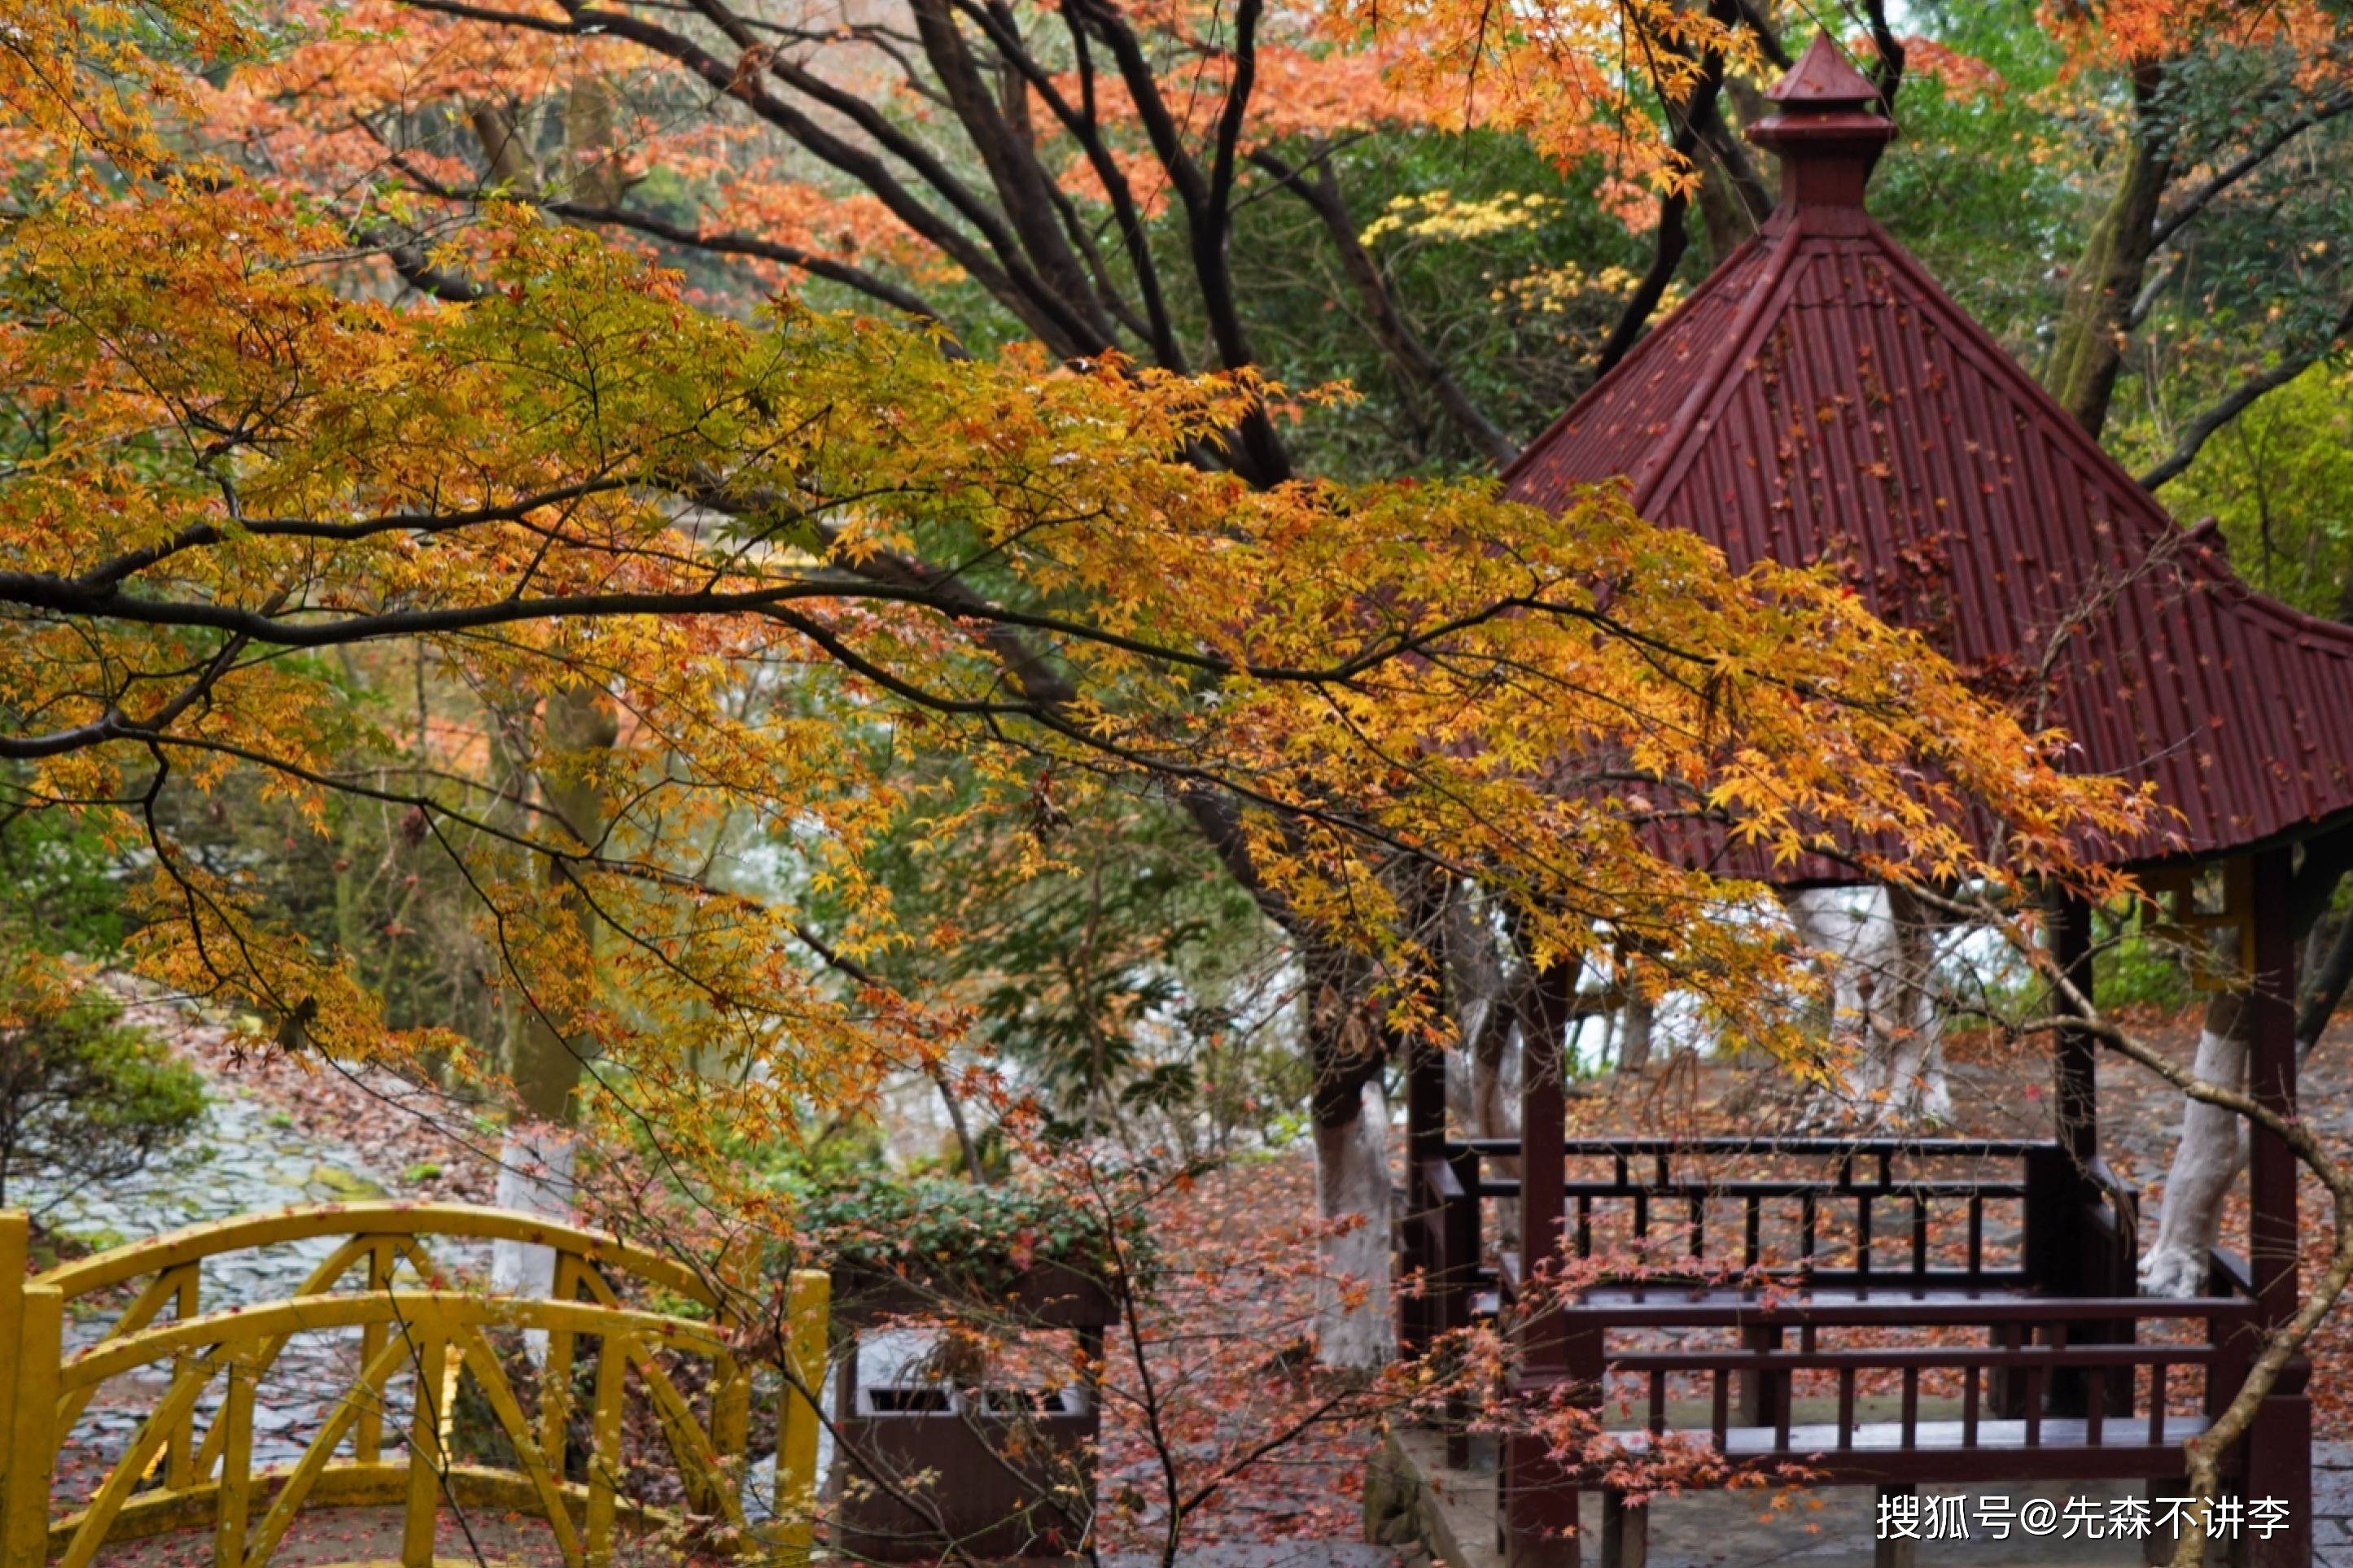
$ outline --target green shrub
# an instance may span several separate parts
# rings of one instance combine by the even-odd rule
[[[123,1025],[120,1005],[99,992],[59,993],[20,980],[0,986],[0,1204],[28,1178],[58,1187],[122,1180],[196,1130],[206,1100],[201,1077],[142,1031]]]
[[[947,1178],[895,1179],[869,1173],[849,1184],[818,1188],[802,1197],[798,1224],[819,1258],[929,1280],[945,1294],[995,1296],[1039,1264],[1058,1264],[1109,1284],[1120,1280],[1119,1259],[1134,1273],[1143,1273],[1151,1258],[1150,1239],[1139,1206],[1127,1205],[1109,1210],[1034,1181],[1015,1181],[984,1187]]]

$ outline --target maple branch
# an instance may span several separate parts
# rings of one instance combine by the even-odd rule
[[[1176,121],[1161,92],[1158,79],[1137,37],[1119,9],[1103,0],[1063,0],[1073,14],[1082,15],[1110,49],[1147,138],[1181,204],[1190,213],[1206,203],[1207,192],[1199,169],[1186,148]]]
[[[1897,91],[1903,79],[1906,58],[1905,47],[1890,25],[1885,0],[1865,0],[1865,9],[1875,56],[1869,76],[1880,93],[1882,111],[1892,115]]]
[[[1689,199],[1678,191],[1660,197],[1657,244],[1651,262],[1597,354],[1594,368],[1595,380],[1609,374],[1632,348],[1657,309],[1689,244],[1683,220]]]
[[[1447,413],[1479,448],[1502,466],[1517,457],[1517,447],[1473,402],[1408,322],[1377,264],[1362,241],[1325,155],[1317,159],[1313,180],[1271,150],[1260,148],[1248,154],[1251,163],[1271,174],[1316,215],[1340,254],[1343,269],[1366,304],[1377,337],[1399,366],[1426,384]]]
[[[1226,243],[1229,222],[1230,169],[1223,181],[1205,177],[1185,145],[1183,134],[1162,93],[1152,62],[1120,9],[1103,0],[1065,0],[1086,17],[1111,50],[1145,135],[1177,196],[1187,222],[1193,268],[1212,340],[1226,368],[1238,369],[1256,363],[1235,294]],[[1270,487],[1291,478],[1291,460],[1262,406],[1252,408],[1240,423],[1238,468],[1255,483]],[[1253,52],[1255,26],[1263,0],[1246,0]]]
[[[951,112],[955,116],[997,194],[1001,212],[1043,279],[1075,311],[1095,298],[1116,313],[1116,294],[1096,258],[1084,267],[1073,246],[1092,249],[1054,175],[1040,163],[1029,129],[1027,103],[1004,108],[968,46],[949,0],[914,0],[910,8],[921,45]],[[1087,325],[1103,347],[1116,342],[1111,321],[1091,311]]]
[[[1264,0],[1239,0],[1234,17],[1234,41],[1231,47],[1232,72],[1216,129],[1208,208],[1218,225],[1214,237],[1222,247],[1236,173],[1236,153],[1255,82],[1257,65],[1257,28],[1263,13]]]
[[[1795,61],[1770,18],[1766,15],[1758,0],[1732,0],[1731,11],[1750,28],[1757,40],[1759,51],[1767,60],[1778,69],[1785,72],[1794,68]]]
[[[586,480],[520,497],[514,500],[456,512],[394,512],[335,524],[307,519],[238,519],[237,533],[350,543],[385,532],[436,533],[492,522],[519,521],[536,510],[629,488],[629,481],[618,478]],[[223,543],[230,535],[216,524],[195,524],[162,543],[126,552],[71,581],[92,591],[111,587],[186,550]]]
[[[1149,343],[1155,363],[1181,371],[1187,363],[1139,205],[1095,123],[1092,56],[1079,47],[1084,109],[1071,105],[1000,17],[985,28],[993,47],[1077,138],[1105,182],[1141,298],[1140,312],[1127,302],[1051,174],[993,101],[948,9],[979,19],[970,0],[925,0],[917,18],[926,57],[999,200],[993,207],[940,156],[866,98],[828,81],[804,62],[780,54],[722,0],[691,0],[691,8],[742,51],[727,61],[689,36],[638,15],[567,2],[564,18],[504,11],[463,0],[402,0],[417,8],[500,26],[577,37],[604,32],[681,65],[873,194],[896,217],[959,267],[1060,357],[1092,358],[1119,343],[1119,321]],[[1261,0],[1247,0],[1238,22],[1237,76],[1219,121],[1224,155],[1206,174],[1186,149],[1184,133],[1160,90],[1154,61],[1124,16],[1100,0],[1064,0],[1064,18],[1081,43],[1091,31],[1109,45],[1152,150],[1168,177],[1187,220],[1192,268],[1208,331],[1227,368],[1255,363],[1227,254],[1234,165],[1239,156]],[[1243,414],[1223,462],[1257,485],[1274,485],[1292,476],[1291,459],[1266,410],[1255,406]],[[854,142],[766,88],[776,82],[864,133]],[[907,168],[940,202],[937,207],[895,174],[886,156]]]
[[[133,721],[116,705],[111,705],[99,720],[39,737],[0,736],[0,760],[37,760],[62,755],[119,739],[151,739],[205,700],[231,669],[250,641],[241,634],[229,637],[186,686],[147,717]],[[269,602],[274,606],[287,596],[282,590]]]
[[[1076,57],[1082,98],[1078,105],[1071,104],[1056,79],[1021,43],[1008,17],[997,14],[1002,7],[980,5],[975,0],[953,0],[957,7],[985,31],[1002,59],[1020,74],[1082,149],[1112,205],[1123,250],[1128,258],[1146,315],[1141,334],[1151,343],[1156,363],[1182,373],[1187,363],[1170,318],[1149,234],[1126,173],[1102,136],[1096,108],[1092,58],[1085,32],[1074,20],[1067,1],[1060,9]]]
[[[683,35],[627,14],[575,7],[563,19],[483,8],[462,0],[400,0],[416,9],[572,37],[607,32],[670,59],[783,132],[798,145],[871,191],[894,216],[959,266],[1058,352],[1067,355],[1099,351],[1082,347],[1064,310],[1022,269],[999,265],[998,258],[1014,248],[1009,237],[969,191],[920,148],[913,149],[970,207],[956,206],[990,242],[984,246],[916,195],[877,153],[835,132],[761,86],[758,72],[722,59]]]
[[[825,108],[843,116],[910,169],[988,241],[1009,282],[1030,306],[1026,313],[1054,325],[1048,342],[1061,343],[1065,357],[1099,353],[1113,344],[1114,335],[1101,318],[1089,319],[1076,302],[1085,290],[1071,289],[1074,269],[1040,232],[1034,215],[1014,201],[1005,201],[1004,210],[991,208],[942,159],[864,95],[836,86],[802,63],[773,50],[761,50],[746,32],[731,31],[750,61],[764,63],[766,72]],[[698,9],[724,31],[741,26],[720,0],[692,0]],[[972,139],[987,164],[997,140],[976,133]],[[583,8],[576,16],[609,26],[606,14]],[[1002,172],[989,169],[1002,201],[1008,195]],[[1032,258],[1045,265],[1049,277],[1032,269]],[[937,71],[941,63],[927,43],[926,49]],[[1032,183],[1042,182],[1043,174],[1033,171]]]
[[[485,289],[461,274],[432,266],[422,245],[411,240],[379,239],[375,241],[396,275],[419,292],[450,303],[471,303],[484,297]]]
[[[1753,233],[1771,212],[1776,201],[1743,140],[1725,121],[1720,92],[1704,104],[1694,104],[1692,112],[1698,126],[1700,142],[1727,179]]]
[[[674,223],[648,213],[565,199],[546,199],[536,204],[543,209],[573,221],[629,229],[682,247],[715,254],[742,256],[777,262],[842,285],[918,319],[937,324],[944,321],[938,311],[913,292],[859,267],[799,247],[733,231],[710,232]],[[433,194],[461,200],[470,199],[467,194],[438,186]],[[953,357],[967,357],[961,346],[949,338],[943,342]]]
[[[2139,484],[2152,491],[2185,472],[2207,441],[2264,395],[2290,383],[2325,357],[2353,332],[2353,303],[2347,304],[2324,341],[2284,356],[2276,364],[2253,374],[2203,413],[2184,430],[2171,453],[2139,477]]]
[[[684,247],[718,254],[744,256],[775,261],[843,285],[911,316],[931,322],[944,322],[940,313],[917,295],[867,270],[807,249],[735,232],[709,232],[675,224],[650,215],[628,209],[601,207],[567,200],[551,200],[542,204],[546,210],[575,221],[628,228]],[[953,357],[968,357],[959,344],[951,338],[942,340]]]
[[[1659,204],[1658,238],[1652,259],[1596,357],[1595,378],[1607,374],[1631,349],[1657,309],[1689,244],[1684,220],[1690,201],[1688,189],[1679,182],[1662,194]],[[1704,118],[1712,113],[1723,83],[1724,61],[1720,53],[1710,48],[1703,58],[1701,75],[1678,119],[1672,102],[1665,109],[1676,126],[1669,141],[1672,153],[1689,161],[1702,143]]]

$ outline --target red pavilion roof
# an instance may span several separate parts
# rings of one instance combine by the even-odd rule
[[[2211,532],[2186,532],[1863,211],[1862,184],[1893,125],[1872,110],[1872,86],[1821,37],[1772,94],[1782,109],[1750,133],[1782,155],[1784,200],[1766,226],[1510,466],[1504,477],[1513,498],[1556,506],[1577,486],[1623,476],[1645,517],[1700,531],[1740,567],[1760,559],[1843,562],[1880,614],[1922,630],[1993,685],[2037,676],[2059,638],[2051,721],[2070,732],[2085,769],[2150,780],[2183,817],[2181,833],[2134,858],[2215,853],[2273,838],[2353,808],[2353,632],[2257,595],[2233,577]]]

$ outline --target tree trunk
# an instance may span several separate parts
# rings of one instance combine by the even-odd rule
[[[1516,988],[1525,982],[1504,949],[1485,907],[1472,890],[1459,887],[1451,890],[1441,917],[1441,955],[1445,971],[1446,994],[1460,1048],[1449,1063],[1447,1104],[1456,1121],[1472,1137],[1505,1137],[1516,1131],[1516,1054],[1511,1049],[1517,1008]]]
[[[1373,1369],[1394,1356],[1391,1180],[1388,1150],[1387,1101],[1377,1077],[1361,1085],[1356,1096],[1357,1113],[1348,1120],[1316,1120],[1318,1216],[1334,1229],[1326,1236],[1314,1298],[1319,1360],[1328,1366]]]
[[[510,1131],[502,1150],[497,1200],[500,1205],[555,1217],[570,1218],[575,1205],[573,1121],[584,1047],[565,1034],[542,1001],[525,995],[509,1041],[507,1069],[525,1119]],[[610,748],[617,739],[617,724],[598,688],[575,684],[550,695],[544,708],[544,745],[561,757]],[[543,758],[539,782],[544,805],[555,820],[546,830],[558,838],[571,838],[583,852],[593,849],[604,828],[604,804],[596,782],[576,767],[553,767]],[[553,1282],[554,1250],[509,1239],[493,1244],[493,1288],[524,1294]],[[543,870],[551,897],[567,907],[593,956],[596,932],[593,915],[571,888],[571,873],[562,861],[550,857]],[[544,1338],[533,1341],[535,1355]]]
[[[2157,1237],[2143,1254],[2139,1269],[2144,1290],[2152,1295],[2178,1297],[2200,1293],[2207,1280],[2207,1256],[2218,1241],[2223,1207],[2247,1157],[2247,1123],[2236,1114],[2186,1097],[2182,1128],[2163,1194]],[[2290,942],[2306,943],[2323,923],[2338,884],[2353,861],[2353,832],[2340,828],[2306,841],[2291,888],[2288,916]],[[2301,1067],[2324,1032],[2353,973],[2353,920],[2338,931],[2316,973],[2303,973],[2295,1029],[2296,1060]],[[2208,1003],[2192,1070],[2200,1079],[2225,1087],[2239,1087],[2245,1077],[2248,1051],[2240,995],[2219,991]],[[2236,957],[2235,935],[2218,937],[2217,966],[2225,967]]]
[[[1447,1107],[1457,1126],[1470,1137],[1502,1138],[1514,1136],[1518,1131],[1519,1065],[1515,1029],[1527,981],[1525,969],[1507,948],[1486,904],[1467,885],[1452,888],[1441,914],[1440,950],[1447,1000],[1460,1046],[1447,1062]],[[1496,1202],[1496,1216],[1504,1235],[1516,1233],[1517,1202],[1506,1199]],[[1520,1162],[1511,1158],[1492,1163],[1498,1178],[1517,1180]]]
[[[2297,1062],[2302,1067],[2314,1050],[2353,978],[2353,913],[2337,925],[2333,939],[2322,952],[2313,956],[2304,968],[2303,999],[2300,1005],[2296,1031]],[[2323,925],[2316,920],[2313,934],[2317,939]]]
[[[560,1032],[546,1012],[526,998],[519,1028],[510,1037],[508,1072],[528,1120],[511,1130],[503,1144],[497,1195],[499,1205],[560,1218],[571,1218],[575,1206],[574,1099],[583,1068],[579,1044]],[[615,95],[608,82],[592,72],[575,81],[565,101],[566,188],[599,206],[616,205],[622,192],[615,146]],[[544,701],[542,744],[559,757],[607,750],[617,741],[618,728],[601,688],[577,683],[554,691]],[[593,851],[606,828],[603,800],[595,780],[579,768],[550,768],[543,757],[539,776],[543,803],[554,818],[553,836]],[[543,1294],[553,1284],[554,1253],[550,1247],[499,1239],[492,1249],[492,1286],[520,1294]],[[474,124],[495,167],[519,184],[533,176],[521,139],[512,134],[493,144],[501,121],[477,109]],[[543,868],[552,896],[568,904],[593,956],[596,933],[592,915],[570,889],[570,874],[553,858]],[[528,1340],[534,1360],[544,1352],[543,1334]]]
[[[1948,1120],[1952,1111],[1934,982],[1936,933],[1914,899],[1873,888],[1852,889],[1802,889],[1788,894],[1783,901],[1800,939],[1821,955],[1831,988],[1831,1039],[1849,1051],[1840,1087],[1852,1112],[1865,1124],[1905,1125],[1922,1120]]]
[[[1304,955],[1311,984],[1306,1033],[1314,1075],[1312,1111],[1316,1157],[1318,1216],[1324,1226],[1314,1301],[1319,1360],[1329,1366],[1373,1368],[1393,1359],[1392,1257],[1395,1203],[1387,1151],[1388,1116],[1381,1075],[1391,1047],[1373,966],[1353,952],[1318,944]]]
[[[1899,1089],[1897,1110],[1905,1121],[1952,1120],[1952,1103],[1942,1038],[1943,1015],[1936,979],[1939,927],[1926,905],[1906,889],[1892,886],[1885,890],[1896,989],[1891,1079]]]
[[[1651,1052],[1655,1019],[1655,1005],[1637,988],[1630,988],[1620,1018],[1615,1071],[1623,1075],[1638,1075],[1646,1068]]]
[[[2209,1282],[2209,1255],[2218,1237],[2224,1205],[2247,1157],[2246,1121],[2230,1110],[2185,1097],[2182,1130],[2164,1188],[2157,1237],[2139,1260],[2139,1279],[2144,1294],[2179,1299],[2201,1294]],[[2209,999],[2192,1068],[2199,1079],[2228,1089],[2242,1086],[2248,1056],[2247,1013],[2236,993],[2218,992]]]
[[[500,1207],[569,1222],[574,1216],[574,1173],[575,1141],[570,1129],[554,1123],[534,1122],[511,1126],[502,1142],[494,1203]],[[493,1242],[491,1283],[493,1294],[544,1299],[553,1291],[555,1255],[554,1248],[500,1238]],[[533,1360],[543,1354],[544,1334],[532,1340]]]
[[[2070,278],[2044,381],[2050,391],[2083,428],[2097,438],[2103,429],[2125,349],[2127,315],[2140,289],[2154,247],[2154,224],[2172,165],[2148,120],[2159,69],[2145,69],[2135,82],[2137,110],[2118,184],[2109,204],[2093,227]]]

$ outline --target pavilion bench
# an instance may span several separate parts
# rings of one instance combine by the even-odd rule
[[[1798,1483],[1909,1488],[1925,1483],[2139,1479],[2169,1496],[2182,1487],[2182,1447],[2237,1387],[2258,1344],[2259,1303],[2242,1266],[2218,1254],[2208,1295],[2181,1301],[2136,1294],[2136,1196],[2096,1159],[2080,1163],[2058,1142],[1948,1139],[1565,1139],[1559,1233],[1563,1266],[1590,1273],[1539,1305],[1492,1206],[1522,1197],[1517,1140],[1451,1140],[1418,1170],[1403,1239],[1430,1288],[1404,1305],[1403,1338],[1424,1348],[1490,1314],[1509,1317],[1520,1343],[1513,1389],[1523,1397],[1563,1396],[1611,1426],[1620,1468],[1672,1440]],[[1646,1544],[1645,1510],[1624,1507],[1604,1468],[1564,1466],[1539,1439],[1505,1440],[1498,1525],[1504,1545],[1557,1537],[1573,1523],[1579,1485],[1604,1490],[1604,1563],[1637,1568]],[[1469,1457],[1460,1423],[1448,1433],[1453,1463]]]

